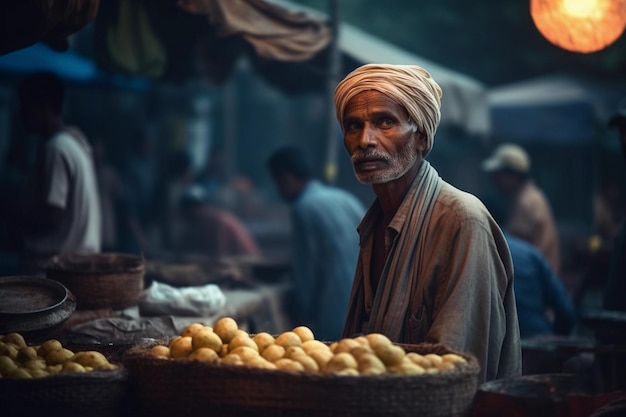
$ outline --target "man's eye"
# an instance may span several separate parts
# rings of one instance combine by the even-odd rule
[[[393,119],[389,118],[382,118],[377,121],[377,125],[382,128],[387,128],[392,126],[395,124]]]
[[[348,121],[350,122],[345,123],[345,130],[348,131],[352,131],[352,132],[360,129],[361,125],[360,123],[352,121]]]

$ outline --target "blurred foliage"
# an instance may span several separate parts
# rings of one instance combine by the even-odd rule
[[[481,0],[477,1],[455,0],[420,1],[412,0],[338,0],[340,19],[372,34],[414,53],[471,76],[491,86],[552,73],[565,72],[578,75],[608,79],[624,78],[626,74],[626,33],[618,41],[604,50],[589,54],[574,53],[560,49],[549,42],[536,29],[530,15],[530,0]],[[296,3],[327,13],[332,0],[290,0]]]

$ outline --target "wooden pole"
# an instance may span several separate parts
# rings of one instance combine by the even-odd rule
[[[334,183],[338,174],[337,158],[338,148],[337,138],[338,128],[335,115],[334,96],[334,91],[339,79],[341,67],[340,54],[338,43],[339,33],[339,0],[329,0],[329,16],[332,35],[329,50],[329,55],[326,82],[326,100],[327,104],[326,121],[326,130],[325,134],[326,138],[325,151],[324,178],[329,183]]]

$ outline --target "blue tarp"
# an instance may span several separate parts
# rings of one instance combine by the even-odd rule
[[[107,73],[99,68],[93,60],[70,51],[58,52],[53,50],[43,43],[38,43],[28,47],[0,56],[0,73],[9,74],[26,75],[41,71],[48,71],[54,73],[61,78],[68,81],[83,83],[106,84],[136,90],[147,90],[150,86],[149,80],[141,77]]]

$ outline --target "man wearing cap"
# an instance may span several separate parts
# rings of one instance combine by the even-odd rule
[[[431,150],[435,133],[439,123],[442,90],[425,69],[411,65],[382,65],[368,64],[356,69],[340,82],[335,91],[336,115],[344,135],[344,145],[351,159],[356,177],[360,182],[371,184],[377,197],[358,227],[361,247],[344,330],[344,337],[375,332],[383,333],[396,343],[440,343],[452,349],[476,355],[481,367],[479,382],[518,375],[521,371],[521,352],[519,342],[519,328],[513,291],[513,271],[509,249],[502,232],[485,207],[475,196],[461,191],[442,180],[425,158]]]
[[[509,210],[509,219],[505,227],[511,234],[529,242],[539,249],[549,261],[555,273],[560,274],[560,243],[551,208],[545,195],[530,178],[530,160],[524,149],[517,145],[508,143],[498,146],[490,157],[483,162],[482,166],[483,170],[492,174],[495,187],[504,197],[507,201]]]

